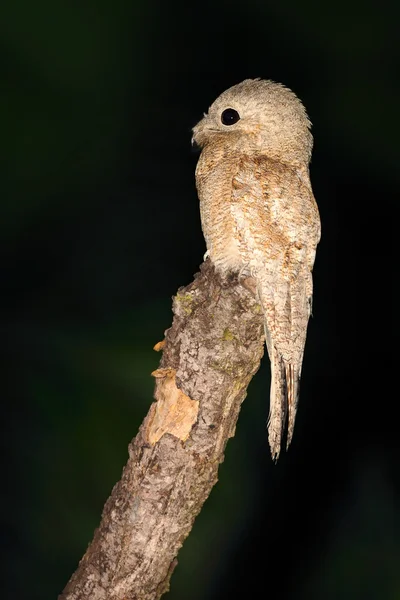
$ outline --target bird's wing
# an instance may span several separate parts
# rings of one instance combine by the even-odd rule
[[[275,457],[278,453],[288,411],[288,444],[292,435],[298,398],[299,382],[308,321],[311,310],[312,284],[311,270],[320,233],[318,210],[310,187],[294,168],[266,157],[243,157],[238,164],[238,169],[233,181],[231,207],[244,260],[257,283],[260,300],[265,316],[266,342],[271,363],[271,398],[269,424],[269,435],[272,452]]]

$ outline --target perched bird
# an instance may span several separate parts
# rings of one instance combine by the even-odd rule
[[[298,401],[300,377],[308,322],[312,307],[312,271],[317,245],[320,239],[320,220],[309,177],[309,165],[313,143],[309,120],[302,104],[293,92],[281,84],[268,80],[248,79],[228,89],[217,98],[203,118],[193,129],[193,141],[202,149],[196,170],[196,182],[200,203],[201,221],[209,258],[220,273],[236,272],[254,278],[260,303],[264,314],[266,343],[271,365],[270,412],[268,422],[268,436],[273,460],[278,458],[287,422],[287,448],[292,438]]]

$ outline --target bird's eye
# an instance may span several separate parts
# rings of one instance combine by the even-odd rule
[[[240,116],[238,112],[234,109],[230,108],[227,108],[222,112],[221,117],[221,121],[224,125],[228,126],[232,125],[236,123],[240,120]]]

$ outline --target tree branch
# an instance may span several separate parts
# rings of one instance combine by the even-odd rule
[[[217,474],[228,438],[233,436],[241,404],[245,397],[248,384],[259,367],[264,348],[263,315],[257,301],[251,278],[239,283],[237,276],[222,280],[208,260],[201,266],[201,272],[190,285],[179,290],[173,302],[174,321],[166,335],[160,367],[153,374],[156,378],[155,399],[135,438],[129,446],[129,459],[104,508],[101,523],[78,567],[61,595],[59,600],[156,600],[169,589],[169,580],[177,563],[176,556],[217,479]]]

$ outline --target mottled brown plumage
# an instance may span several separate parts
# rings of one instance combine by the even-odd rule
[[[297,406],[302,362],[312,298],[312,272],[317,244],[320,238],[320,220],[309,177],[309,164],[312,148],[312,138],[309,121],[303,106],[293,92],[278,83],[258,79],[245,81],[227,90],[213,103],[208,112],[193,130],[193,139],[202,149],[196,172],[196,182],[200,201],[201,221],[207,247],[207,254],[218,270],[224,273],[233,271],[252,276],[256,281],[259,298],[265,317],[266,343],[271,363],[271,381],[270,412],[268,424],[269,441],[273,458],[278,459],[286,421],[288,426],[287,447],[292,438]]]

